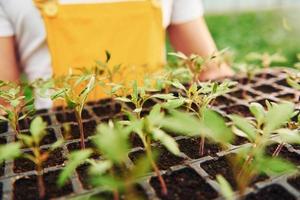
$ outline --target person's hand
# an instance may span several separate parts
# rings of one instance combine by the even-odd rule
[[[199,80],[201,81],[214,80],[223,78],[230,77],[234,75],[234,71],[226,64],[224,63],[219,66],[216,64],[212,64],[208,66],[207,67],[206,69],[202,71],[199,75]]]

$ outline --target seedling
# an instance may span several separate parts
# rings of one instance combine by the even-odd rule
[[[42,140],[46,135],[47,133],[46,131],[47,123],[43,121],[41,117],[37,117],[31,122],[30,127],[30,131],[31,135],[20,134],[19,137],[23,144],[30,148],[33,154],[29,153],[25,153],[21,156],[30,160],[36,165],[37,177],[37,182],[39,191],[39,195],[40,199],[44,199],[45,195],[45,187],[43,179],[43,163],[47,160],[49,156],[53,151],[61,146],[63,142],[62,140],[59,140],[51,145],[49,149],[45,150],[40,149],[40,144]]]
[[[246,58],[249,61],[256,61],[260,62],[262,67],[265,69],[269,68],[272,64],[273,63],[285,63],[287,60],[284,56],[279,53],[277,53],[271,54],[266,52],[264,53],[251,52],[253,53],[249,53]]]
[[[148,88],[144,87],[139,87],[136,80],[132,84],[132,93],[127,97],[118,97],[114,99],[125,103],[130,103],[134,105],[134,108],[132,112],[135,113],[136,116],[139,120],[141,117],[141,113],[143,109],[143,107],[146,101],[147,101],[154,98],[165,100],[171,100],[177,98],[171,94],[155,94],[151,95],[148,91],[150,91]],[[129,112],[131,111],[126,111]]]
[[[139,136],[142,141],[145,148],[146,154],[149,160],[154,171],[158,178],[162,188],[162,192],[165,196],[167,193],[167,187],[165,182],[159,171],[159,169],[153,157],[152,147],[151,146],[152,140],[158,141],[163,145],[173,154],[178,156],[180,153],[178,145],[174,139],[162,130],[160,125],[162,118],[163,120],[164,115],[161,111],[161,107],[158,104],[154,106],[149,115],[144,118],[140,119],[133,116],[131,116],[130,122],[134,132]]]
[[[115,200],[119,199],[119,192],[123,192],[125,189],[126,198],[130,199],[134,196],[132,188],[135,183],[148,171],[149,165],[146,159],[139,160],[138,164],[129,169],[125,166],[128,160],[127,156],[131,147],[128,142],[128,138],[131,131],[131,127],[125,127],[119,123],[111,123],[107,124],[102,124],[97,127],[97,135],[93,139],[94,144],[95,142],[97,148],[101,153],[101,159],[97,160],[89,158],[93,152],[87,149],[75,152],[71,154],[69,162],[60,176],[59,183],[62,186],[69,176],[70,177],[78,166],[84,163],[90,164],[89,173],[92,177],[91,182],[96,186],[104,187],[104,189],[113,191]]]
[[[183,99],[186,104],[186,108],[188,112],[189,111],[193,113],[201,120],[204,115],[203,116],[203,111],[210,106],[217,97],[225,94],[231,91],[232,89],[236,84],[236,83],[231,81],[225,80],[225,81],[221,83],[215,82],[198,82],[199,88],[196,83],[192,84],[189,89],[186,89],[182,84],[178,82],[174,82],[173,85],[174,86],[179,89],[183,91],[183,96],[180,96],[179,99]],[[201,138],[199,151],[199,155],[202,156],[204,155],[204,151],[205,139],[203,136]]]
[[[77,121],[79,127],[81,148],[84,149],[85,147],[84,138],[84,134],[82,118],[82,111],[85,104],[89,95],[93,90],[96,84],[95,75],[93,74],[75,75],[71,74],[64,77],[61,77],[63,82],[63,85],[57,85],[55,86],[56,92],[50,96],[52,100],[57,99],[63,99],[66,103],[68,107],[69,108],[74,110]],[[81,89],[79,93],[77,88],[84,88],[82,89]]]
[[[25,96],[23,96],[21,88],[22,87],[15,84],[16,83],[0,81],[0,98],[2,103],[0,106],[0,110],[4,112],[5,114],[6,115],[0,116],[0,120],[8,121],[17,136],[20,134],[19,123],[19,121],[25,118],[34,112],[33,104],[34,100],[33,99],[27,100],[26,100]]]
[[[285,164],[279,159],[274,159],[264,156],[266,146],[270,144],[270,136],[275,135],[279,136],[281,142],[300,141],[300,137],[297,132],[284,128],[294,113],[294,105],[291,103],[272,104],[267,101],[267,110],[265,110],[263,106],[257,103],[251,103],[249,108],[256,120],[252,120],[235,115],[229,116],[232,120],[233,124],[232,128],[235,134],[246,138],[250,141],[251,145],[250,147],[243,147],[239,155],[235,158],[234,162],[235,164],[242,163],[240,168],[237,169],[238,173],[237,180],[240,191],[243,192],[247,186],[259,170],[276,170],[274,166],[272,169],[272,164],[278,163],[278,170],[285,167],[290,169],[291,165],[287,163]],[[278,154],[281,149],[277,149],[273,154]],[[263,169],[263,162],[265,166],[265,169]]]

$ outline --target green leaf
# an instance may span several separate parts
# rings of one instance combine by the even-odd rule
[[[19,134],[18,137],[18,139],[22,141],[27,147],[31,147],[33,145],[34,141],[32,137],[28,135],[23,134]]]
[[[60,139],[55,142],[56,143],[51,144],[50,149],[50,151],[54,151],[55,149],[59,148],[64,144],[64,140],[62,139]]]
[[[288,161],[277,157],[262,157],[264,158],[259,158],[259,159],[255,161],[255,163],[257,170],[263,173],[265,173],[269,175],[277,175],[284,174],[292,172],[297,169],[295,165],[294,165]]]
[[[98,160],[100,161],[92,160],[87,161],[91,164],[90,173],[93,174],[97,175],[101,175],[103,174],[111,168],[112,168],[113,164],[110,160]]]
[[[234,192],[232,188],[226,179],[221,175],[217,175],[216,178],[218,183],[219,183],[221,191],[221,193],[224,197],[226,200],[230,200],[234,199]]]
[[[142,177],[145,177],[146,173],[150,172],[151,168],[151,164],[149,158],[146,156],[141,156],[135,163],[134,167],[133,168],[130,173],[132,178],[135,180],[136,180]],[[155,154],[154,157],[155,159]]]
[[[116,97],[115,100],[127,103],[130,103],[131,101],[131,100],[125,97]]]
[[[177,88],[183,90],[185,90],[186,89],[184,85],[182,84],[177,80],[173,82],[172,81],[172,85]]]
[[[279,128],[283,125],[288,122],[288,121],[291,117],[294,111],[294,104],[289,102],[285,102],[287,103],[282,103],[277,105],[273,105],[267,113],[266,116],[265,125],[263,130],[268,133],[269,133]]]
[[[69,177],[75,172],[76,168],[82,164],[89,158],[92,153],[92,150],[88,149],[84,149],[86,150],[75,151],[71,153],[70,153],[67,165],[65,166],[60,174],[57,182],[60,187],[62,187]]]
[[[20,147],[21,147],[20,143],[16,143],[14,142],[12,143],[7,144],[3,145],[0,145],[0,164],[4,162],[6,160],[14,159],[15,158],[21,155],[21,152]]]
[[[256,119],[257,122],[259,126],[263,124],[264,123],[265,113],[264,107],[260,104],[255,102],[253,103],[251,103],[249,107],[250,110],[253,115]]]
[[[251,142],[255,141],[256,135],[256,130],[254,126],[252,125],[250,120],[239,116],[237,115],[231,115],[230,117],[233,122],[234,126],[241,130],[247,137]]]
[[[224,119],[217,113],[214,111],[210,109],[204,109],[203,114],[203,120],[202,118],[203,124],[204,130],[204,135],[211,138],[212,139],[216,142],[223,143],[230,143],[233,139],[234,135],[231,130],[226,124]]]
[[[166,117],[161,120],[161,124],[162,128],[164,128],[174,133],[186,135],[191,136],[198,136],[200,135],[200,131],[203,127],[199,120],[195,117],[191,116],[190,114],[177,111],[173,110],[168,111],[170,112],[171,116]]]
[[[156,98],[164,100],[169,100],[177,98],[172,94],[171,93],[169,94],[156,94],[151,96],[151,98]]]
[[[37,117],[31,122],[30,127],[30,131],[34,141],[37,144],[41,143],[40,142],[46,134],[47,133],[46,131],[47,123],[43,121],[42,117],[39,116]]]
[[[175,109],[181,107],[183,104],[184,106],[185,100],[182,98],[178,98],[180,99],[175,99],[169,100],[166,102],[161,104],[162,107],[166,109]]]
[[[153,132],[153,136],[154,140],[159,141],[173,154],[178,156],[180,153],[180,151],[177,142],[176,143],[175,139],[168,135],[163,131],[159,129],[154,129]]]
[[[300,134],[298,130],[292,130],[285,128],[281,129],[276,130],[276,133],[279,135],[281,142],[285,143],[294,144],[300,144]]]
[[[117,126],[111,127],[106,124],[100,124],[97,128],[97,134],[93,140],[99,149],[106,157],[106,158],[111,160],[116,163],[120,163],[127,159],[127,154],[129,150],[128,138],[128,134],[123,127],[119,127]]]

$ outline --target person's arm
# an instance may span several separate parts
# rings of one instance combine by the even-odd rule
[[[19,79],[20,72],[18,66],[16,57],[15,40],[13,36],[8,36],[10,37],[0,37],[0,80],[11,81],[18,81]]]
[[[175,24],[170,25],[168,29],[169,37],[172,45],[176,51],[179,51],[187,55],[194,53],[204,57],[208,57],[218,50],[213,39],[209,31],[205,21],[203,17],[200,17],[196,19],[185,23]],[[233,75],[233,71],[227,65],[223,64],[220,67],[215,64],[210,64],[212,65],[207,66],[207,70],[203,71],[203,72],[200,76],[200,80],[215,79]]]

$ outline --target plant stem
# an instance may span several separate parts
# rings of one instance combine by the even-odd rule
[[[81,149],[85,149],[84,134],[83,125],[81,115],[81,113],[76,110],[75,109],[75,113],[77,120],[78,124],[80,133],[80,139]]]
[[[205,145],[205,137],[203,136],[202,135],[200,140],[199,155],[202,156],[203,156],[205,152],[204,153]]]
[[[40,199],[44,199],[45,195],[45,187],[43,179],[42,170],[41,162],[40,164],[39,162],[36,166],[37,174],[37,180],[39,193],[39,197]]]
[[[280,143],[277,147],[275,151],[273,152],[272,157],[277,157],[281,151],[284,146],[284,143]]]
[[[167,193],[168,193],[166,184],[161,174],[160,173],[159,169],[157,165],[153,159],[152,151],[151,148],[151,144],[150,139],[147,139],[147,145],[145,146],[147,155],[149,159],[153,169],[159,180],[160,184],[162,188],[161,190],[163,195],[167,195]]]

